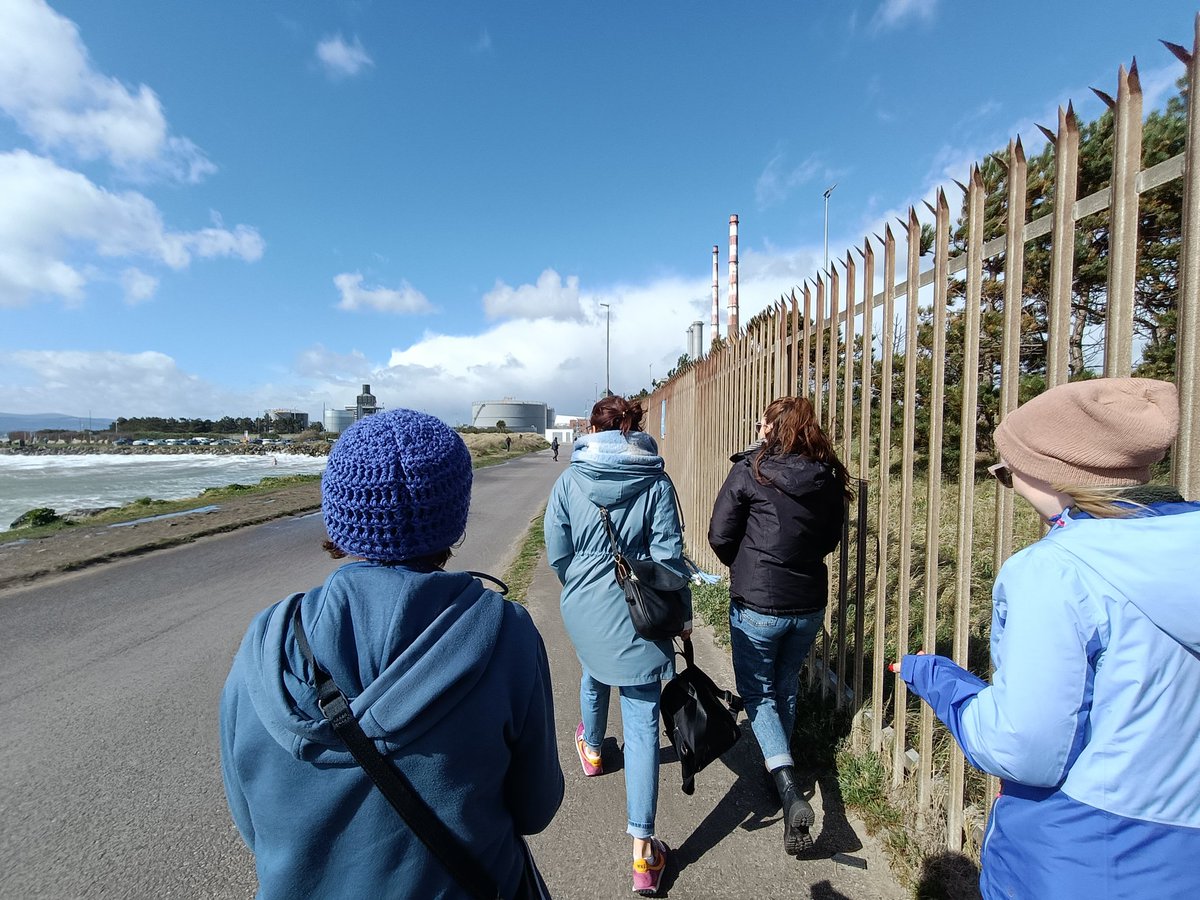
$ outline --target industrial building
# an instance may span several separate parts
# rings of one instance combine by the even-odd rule
[[[306,429],[309,425],[309,413],[293,409],[269,409],[265,411],[266,419],[272,424],[272,430],[278,433],[297,433]]]
[[[484,401],[472,403],[471,426],[481,428],[497,428],[502,421],[506,430],[517,432],[530,432],[541,434],[554,427],[555,419],[555,410],[542,402],[524,401],[506,399],[498,401]]]
[[[355,405],[346,407],[344,409],[328,408],[324,411],[323,424],[325,431],[340,434],[355,422],[364,417],[382,411],[385,407],[377,402],[376,397],[371,393],[369,384],[363,384],[361,393],[357,396]]]

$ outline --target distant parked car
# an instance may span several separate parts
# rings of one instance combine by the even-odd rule
[[[139,439],[134,441],[133,442],[132,446],[150,446],[152,443],[152,441],[145,439]]]
[[[132,439],[125,437],[114,439],[113,444],[116,446],[129,446],[133,444]]]

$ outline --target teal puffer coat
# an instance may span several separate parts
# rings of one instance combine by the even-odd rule
[[[682,531],[672,488],[652,438],[643,432],[631,432],[627,438],[616,430],[584,435],[575,444],[571,464],[553,487],[543,522],[548,560],[562,582],[561,608],[565,626],[584,670],[600,682],[615,686],[645,684],[674,676],[672,641],[649,641],[635,634],[622,591],[615,581],[611,545],[599,515],[599,504],[608,508],[622,553],[633,558],[650,559],[687,578]]]

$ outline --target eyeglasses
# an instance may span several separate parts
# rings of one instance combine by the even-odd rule
[[[1002,487],[1009,488],[1013,488],[1012,472],[1005,462],[1000,462],[989,467],[988,471],[999,483]]]
[[[756,433],[761,433],[766,425],[761,421],[755,422],[755,429]]]

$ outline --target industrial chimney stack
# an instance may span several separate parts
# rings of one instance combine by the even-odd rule
[[[713,245],[712,252],[712,298],[711,321],[712,337],[715,341],[719,336],[719,245]]]
[[[730,216],[729,225],[729,279],[728,316],[727,333],[731,338],[737,334],[739,327],[738,300],[738,216],[735,214]]]

